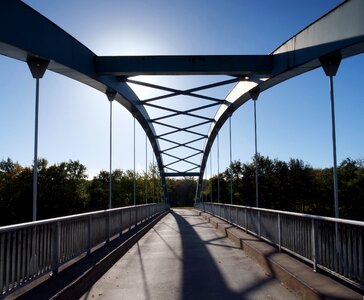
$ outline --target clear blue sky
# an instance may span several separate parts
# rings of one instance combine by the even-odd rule
[[[337,0],[327,1],[308,0],[304,1],[244,1],[240,0],[218,1],[207,0],[163,1],[126,1],[54,0],[50,1],[26,0],[28,4],[72,35],[98,55],[239,54],[268,54],[294,34],[341,2]],[[261,94],[257,103],[258,123],[258,149],[261,154],[280,159],[299,158],[316,167],[332,166],[330,105],[328,80],[320,68],[311,72],[292,79]],[[51,164],[71,159],[80,161],[87,166],[90,176],[102,169],[108,170],[109,158],[109,105],[105,95],[70,79],[48,71],[41,82],[40,109],[39,156],[48,159]],[[31,165],[33,157],[35,84],[25,63],[0,56],[0,80],[2,88],[0,92],[0,159],[9,157],[24,165]],[[363,76],[364,56],[360,55],[343,61],[335,80],[338,161],[347,157],[364,158],[364,125]],[[129,112],[118,104],[114,104],[114,168],[133,169],[133,143],[132,128],[133,120]],[[253,106],[250,100],[232,116],[233,158],[249,162],[254,152]],[[228,132],[227,123],[220,132],[220,168],[221,172],[229,163]],[[143,170],[145,165],[145,136],[141,128],[137,125],[137,170]],[[213,150],[213,173],[216,173],[216,146]],[[203,79],[182,79],[182,84],[196,80],[197,86]],[[149,162],[151,157],[149,147]]]

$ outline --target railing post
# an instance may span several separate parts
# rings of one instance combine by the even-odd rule
[[[236,225],[238,225],[238,208],[236,205]]]
[[[129,227],[128,225],[129,229],[130,230],[131,230],[132,224],[132,209],[133,208],[129,207]]]
[[[88,222],[88,245],[87,254],[90,254],[91,252],[92,243],[91,239],[92,225],[92,215],[89,215]]]
[[[261,215],[259,210],[258,212],[258,232],[259,240],[261,237]]]
[[[110,238],[111,232],[111,226],[110,222],[111,224],[110,215],[110,211],[108,211],[107,214],[106,219],[107,217],[107,229],[106,227],[107,233],[106,231],[107,237],[107,242],[109,242],[111,237]]]
[[[364,282],[364,262],[363,258],[364,254],[363,251],[359,251],[358,256],[359,275],[359,276]],[[358,247],[359,249],[363,249],[363,239],[358,238]]]
[[[58,221],[53,224],[53,240],[52,259],[52,275],[54,275],[58,274],[58,269],[60,257],[60,222]]]
[[[335,264],[336,266],[336,272],[341,273],[342,271],[342,269],[346,269],[347,266],[344,265],[343,260],[341,248],[341,239],[339,226],[338,222],[335,222],[335,236],[336,244],[335,242],[336,252],[336,257],[337,259]],[[352,248],[351,250],[348,251],[352,251]],[[346,273],[345,271],[344,273]]]
[[[123,231],[123,221],[124,209],[122,209],[119,211],[120,215],[120,232],[119,236],[121,236]]]
[[[282,241],[281,234],[281,215],[282,214],[278,213],[278,244],[279,252],[281,252],[281,246],[282,242],[281,239]]]
[[[138,223],[138,207],[135,207],[135,227]]]
[[[247,233],[248,231],[248,226],[247,213],[247,209],[245,206],[245,229]]]
[[[315,221],[313,218],[311,221],[311,235],[312,253],[313,271],[316,272],[317,270],[317,256],[316,239]]]

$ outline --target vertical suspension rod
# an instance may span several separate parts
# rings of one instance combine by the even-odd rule
[[[213,198],[212,195],[213,197],[212,192],[212,181],[213,183],[212,178],[212,147],[210,150],[210,200],[211,204],[213,202],[212,199]]]
[[[148,174],[147,176],[148,168],[148,139],[146,134],[145,139],[145,197],[146,205],[148,202]]]
[[[136,152],[136,146],[135,139],[136,141],[135,132],[135,118],[134,116],[133,125],[133,170],[134,168],[133,177],[133,201],[134,207],[136,204]]]
[[[36,78],[36,92],[35,113],[35,127],[34,148],[34,158],[33,179],[33,202],[32,217],[33,221],[37,221],[37,193],[38,171],[38,133],[39,111],[39,78]]]
[[[152,160],[153,170],[152,168],[152,173],[153,189],[153,203],[155,203],[155,180],[154,165],[155,163],[154,158],[154,154],[153,152]]]
[[[256,108],[256,99],[254,100],[253,98],[254,108],[254,127],[255,145],[255,172],[256,198],[256,207],[259,207],[259,185],[258,168],[258,161],[257,142],[257,127]]]
[[[230,204],[233,204],[233,180],[232,163],[232,146],[231,129],[231,115],[229,118],[229,134],[230,158]]]
[[[220,203],[220,165],[219,148],[219,134],[217,134],[217,167],[218,171],[217,169],[218,175],[218,203]]]
[[[340,54],[332,54],[334,55],[319,58],[320,62],[325,73],[329,78],[330,90],[331,110],[332,132],[333,157],[333,167],[334,199],[334,203],[335,217],[339,219],[339,208],[338,189],[337,166],[337,161],[336,138],[335,116],[334,97],[334,89],[333,78],[336,74],[340,65],[342,58]]]
[[[339,208],[338,191],[338,187],[337,166],[337,158],[336,139],[336,135],[335,116],[334,95],[333,75],[329,76],[330,86],[331,111],[332,130],[332,134],[333,156],[333,169],[334,197],[335,217],[339,219]]]
[[[46,70],[50,61],[33,57],[27,57],[27,63],[30,70],[33,78],[36,79],[36,90],[35,113],[35,125],[34,148],[34,157],[33,180],[33,192],[32,215],[32,220],[35,221],[37,220],[37,200],[38,191],[37,193],[38,181],[38,135],[39,113],[39,80],[43,77]]]
[[[112,207],[112,102],[114,101],[110,100],[110,138],[110,149],[109,149],[110,151],[109,156],[110,154],[109,161],[109,182],[109,203],[108,208],[111,209]]]

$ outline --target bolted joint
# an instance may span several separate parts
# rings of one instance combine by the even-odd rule
[[[128,78],[127,76],[117,76],[117,78],[119,81],[124,83],[127,82]]]
[[[48,66],[50,61],[48,60],[30,56],[28,56],[26,61],[34,79],[38,79],[42,78]]]
[[[249,91],[250,96],[252,99],[252,100],[256,101],[258,99],[260,92],[260,90],[258,89],[251,89],[253,90]]]
[[[319,58],[319,60],[324,71],[327,77],[328,76],[335,76],[336,74],[342,59],[341,55],[339,54],[334,54],[336,55],[324,56]]]
[[[107,89],[106,94],[107,97],[109,101],[113,101],[114,100],[116,95],[116,91],[115,91],[111,89]]]

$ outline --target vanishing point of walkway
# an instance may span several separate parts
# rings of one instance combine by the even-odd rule
[[[267,276],[259,266],[247,256],[228,239],[217,232],[210,223],[204,220],[193,210],[175,209],[158,223],[113,266],[81,299],[156,299],[160,300],[171,299],[275,299],[297,299],[294,295],[273,278]]]

